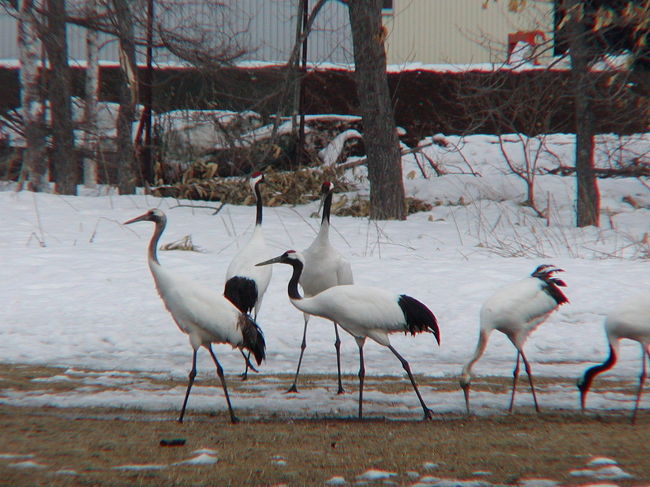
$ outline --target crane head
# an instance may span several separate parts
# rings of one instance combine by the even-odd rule
[[[334,190],[334,183],[330,181],[326,181],[322,183],[321,189],[321,193],[323,196],[328,194]]]
[[[257,171],[252,174],[251,175],[249,183],[253,191],[257,184],[265,182],[264,175],[262,172]]]
[[[154,208],[139,216],[125,222],[123,224],[129,224],[142,221],[151,221],[157,224],[166,222],[166,216],[164,212],[156,208]]]
[[[260,263],[256,264],[256,266],[270,265],[270,264],[281,263],[293,265],[299,262],[304,265],[304,259],[302,255],[294,250],[288,250],[279,256]]]

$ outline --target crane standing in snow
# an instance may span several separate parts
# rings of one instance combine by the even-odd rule
[[[439,345],[440,333],[435,316],[426,306],[417,300],[404,294],[400,295],[378,288],[356,285],[340,285],[331,287],[311,297],[301,297],[298,287],[305,260],[301,254],[291,250],[275,258],[256,264],[261,266],[277,263],[289,264],[294,268],[287,290],[291,303],[300,311],[325,318],[337,323],[355,338],[359,349],[360,366],[359,373],[359,384],[358,417],[362,419],[363,397],[363,390],[365,371],[363,348],[366,338],[370,338],[376,342],[388,348],[399,360],[407,373],[424,412],[424,419],[432,419],[432,413],[423,400],[412,374],[408,363],[390,343],[388,334],[395,332],[409,332],[414,335],[421,332],[432,332]]]
[[[584,374],[578,382],[578,387],[580,394],[581,409],[585,410],[587,395],[594,379],[597,375],[610,369],[615,365],[618,359],[620,339],[629,339],[637,341],[641,346],[641,371],[636,399],[631,421],[635,422],[643,387],[646,377],[646,353],[650,361],[650,293],[645,292],[627,299],[607,315],[604,326],[609,346],[609,356],[603,363],[587,369]]]
[[[525,342],[530,333],[548,318],[551,313],[569,300],[559,288],[567,286],[562,280],[553,277],[553,273],[563,271],[551,265],[541,265],[527,278],[503,287],[486,300],[481,309],[479,338],[474,355],[462,370],[460,384],[464,392],[467,412],[471,412],[469,397],[472,368],[484,353],[491,333],[495,329],[505,334],[517,349],[516,365],[513,374],[512,394],[508,411],[513,410],[516,387],[520,366],[520,356],[523,361],[529,380],[536,410],[540,412],[534,387],[531,369],[523,350]]]
[[[182,332],[188,335],[193,350],[192,367],[184,400],[178,421],[182,422],[190,393],[196,374],[197,349],[202,346],[209,351],[216,366],[228,407],[232,424],[238,422],[232,408],[222,367],[212,349],[211,343],[224,343],[240,349],[245,348],[251,351],[259,365],[265,357],[265,342],[261,330],[249,316],[241,312],[225,297],[183,276],[175,274],[161,266],[157,257],[157,248],[158,242],[166,226],[166,216],[161,210],[153,209],[124,223],[129,224],[142,221],[152,221],[156,226],[148,247],[148,262],[157,290],[167,309]]]
[[[334,186],[333,182],[324,182],[321,188],[323,211],[320,229],[318,234],[310,246],[302,253],[304,260],[304,268],[299,281],[304,293],[305,297],[311,297],[333,286],[353,284],[353,277],[350,264],[331,244],[329,238],[330,216]],[[293,383],[287,392],[297,392],[297,381],[306,345],[307,326],[311,315],[304,312],[304,327],[300,355]],[[344,393],[341,376],[340,339],[337,323],[334,321],[335,341],[335,346],[337,358],[338,384],[338,394]],[[264,268],[273,266],[262,266]]]
[[[253,313],[253,320],[257,320],[257,316],[264,296],[272,276],[272,267],[258,267],[254,264],[261,259],[270,258],[267,248],[262,228],[263,210],[263,203],[260,188],[260,184],[264,182],[264,175],[260,172],[256,172],[251,175],[249,184],[256,198],[256,217],[255,226],[251,238],[232,260],[226,272],[226,281],[224,289],[224,296],[230,300],[242,313]],[[246,366],[242,378],[246,381],[250,360],[250,353],[245,358]]]

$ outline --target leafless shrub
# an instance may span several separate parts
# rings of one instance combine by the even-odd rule
[[[613,228],[606,230],[593,228],[589,229],[578,229],[561,225],[547,226],[537,218],[523,212],[501,205],[496,219],[487,216],[480,202],[474,202],[468,208],[474,215],[468,221],[467,233],[478,240],[477,246],[502,257],[525,257],[548,258],[552,256],[564,255],[573,258],[601,258],[650,259],[650,238],[647,232],[641,236],[631,234]]]

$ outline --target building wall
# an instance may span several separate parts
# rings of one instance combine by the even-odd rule
[[[222,7],[217,8],[208,0],[174,4],[174,8],[166,11],[159,7],[156,12],[156,22],[161,22],[168,27],[176,28],[193,25],[215,32],[211,39],[216,47],[228,41],[248,52],[240,59],[283,63],[288,60],[295,39],[298,0],[221,0]],[[320,12],[308,42],[308,57],[310,62],[317,64],[326,62],[337,63],[352,63],[353,57],[347,7],[339,1],[329,1]],[[18,59],[16,20],[0,7],[0,60]],[[85,29],[70,24],[68,28],[68,47],[70,59],[83,61],[85,57]],[[119,58],[117,41],[109,35],[101,35],[100,60],[117,62]],[[177,58],[160,49],[155,55],[156,62],[178,62]],[[70,9],[84,0],[67,0],[66,5]],[[144,62],[144,49],[139,48],[138,61]]]
[[[399,64],[415,62],[428,64],[439,63],[467,63],[502,62],[506,60],[508,32],[542,30],[549,38],[553,24],[553,1],[528,0],[522,11],[515,13],[507,11],[509,0],[395,0],[392,12],[384,15],[384,22],[388,29],[387,48],[388,64]]]
[[[503,62],[506,58],[506,45],[508,33],[520,30],[541,30],[548,33],[552,30],[552,13],[553,1],[539,0],[528,0],[522,12],[514,13],[508,11],[509,0],[393,0],[393,9],[384,11],[384,22],[388,29],[387,52],[389,64],[401,64],[411,62],[428,63],[466,63]],[[214,31],[215,26],[221,27],[213,39],[216,45],[227,40],[248,51],[241,59],[276,62],[287,62],[295,37],[298,0],[220,0],[225,6],[218,9],[206,2],[179,2],[169,11],[157,10],[157,20],[171,27],[196,24]],[[319,14],[308,43],[308,58],[311,63],[353,63],[351,35],[347,7],[340,1],[328,1]],[[17,59],[16,20],[0,8],[0,59]],[[69,25],[69,53],[72,60],[85,60],[85,29]],[[109,36],[103,35],[100,57],[103,61],[118,61],[118,43]],[[161,50],[155,54],[156,62],[178,62],[176,58]],[[84,0],[67,0],[70,8]],[[144,54],[140,48],[139,61],[144,61]]]

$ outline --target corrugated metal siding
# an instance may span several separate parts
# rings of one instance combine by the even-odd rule
[[[250,60],[286,62],[294,44],[297,15],[297,0],[221,0],[225,7],[218,8],[208,2],[190,1],[176,5],[172,11],[157,10],[157,20],[168,26],[190,25],[198,22],[204,27],[222,26],[223,30],[214,36],[215,45],[230,40],[249,52],[242,59]],[[347,7],[339,2],[329,1],[320,12],[309,40],[308,49],[309,61],[316,64],[325,62],[340,63],[351,63],[353,58]],[[16,42],[16,20],[0,8],[0,59],[18,59]],[[69,59],[85,60],[85,29],[69,25],[68,38]],[[100,41],[104,44],[100,51],[100,59],[104,61],[115,61],[119,60],[117,42],[104,34]],[[176,62],[176,58],[160,49],[155,55],[156,62]],[[145,59],[142,51],[138,56],[140,62]],[[70,0],[71,5],[82,0]]]
[[[497,2],[480,0],[394,0],[394,10],[392,15],[384,18],[389,31],[387,55],[389,64],[399,64],[409,62],[434,63],[466,63],[503,62],[506,58],[507,34],[521,30],[541,30],[548,33],[552,30],[553,21],[552,12],[553,1],[529,0],[524,10],[519,13],[508,12],[507,0]]]

